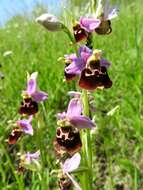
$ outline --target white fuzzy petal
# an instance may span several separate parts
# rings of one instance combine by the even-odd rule
[[[48,13],[45,13],[43,14],[37,18],[36,17],[36,22],[40,23],[42,25],[47,29],[50,31],[57,31],[61,29],[62,27],[61,26],[62,24],[61,23],[56,16]]]
[[[111,9],[109,15],[108,13],[108,18],[106,19],[110,20],[118,16],[118,9],[114,7],[114,8]]]
[[[38,72],[35,72],[30,75],[30,79],[36,80],[35,79],[37,78],[38,74]]]

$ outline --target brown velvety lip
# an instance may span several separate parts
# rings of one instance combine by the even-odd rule
[[[98,73],[98,70],[93,71],[87,68],[82,71],[81,76],[79,82],[79,86],[82,88],[89,90],[94,90],[98,87],[110,88],[112,86],[112,82],[109,77],[107,71],[105,67],[101,67],[101,69]]]
[[[60,148],[60,146],[62,151],[63,149],[68,153],[71,155],[72,155],[80,150],[80,149],[82,145],[82,143],[80,137],[79,131],[74,129],[73,127],[58,127],[57,130],[56,138],[56,142],[59,146],[57,147]]]
[[[37,113],[38,111],[38,103],[37,102],[32,100],[32,98],[25,98],[21,103],[19,110],[19,114],[33,115]]]
[[[21,129],[15,128],[14,128],[9,136],[8,140],[8,144],[16,144],[16,143],[22,134],[22,133]]]

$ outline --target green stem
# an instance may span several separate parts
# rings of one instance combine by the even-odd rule
[[[40,175],[42,179],[41,180],[41,186],[42,190],[48,190],[47,187],[48,186],[45,173],[45,165],[47,161],[49,166],[50,165],[49,162],[48,157],[46,160],[46,156],[44,151],[46,147],[45,146],[43,141],[42,134],[43,128],[41,124],[42,117],[40,117],[40,115],[41,114],[37,115],[37,127],[38,125],[37,138],[36,136],[38,146],[40,151],[41,159],[41,168]]]
[[[85,180],[86,186],[84,186],[85,190],[92,190],[92,141],[90,131],[90,129],[86,129],[86,130],[82,132],[83,146],[82,150],[83,156],[83,160],[84,166],[88,168],[88,172],[86,172],[84,176],[85,178]],[[89,116],[89,108],[88,97],[87,90],[83,90],[82,98],[83,102],[83,113],[85,116]]]
[[[63,27],[63,31],[67,34],[69,38],[72,43],[72,44],[74,47],[76,54],[78,54],[78,51],[75,39],[74,37],[68,28],[64,25],[61,27]]]
[[[12,171],[17,183],[18,187],[19,190],[24,190],[25,189],[24,186],[23,182],[23,178],[18,176],[18,174],[16,172],[14,167],[8,154],[4,146],[2,144],[1,146],[2,148],[7,160]]]
[[[86,156],[86,137],[85,139],[86,135],[85,137],[85,131],[81,131],[82,143],[83,141],[82,146],[82,162],[83,166],[88,168],[88,166]],[[87,183],[88,177],[88,169],[86,172],[82,172],[81,179],[82,189],[84,190],[88,190],[88,181]]]
[[[88,171],[84,172],[83,171],[82,180],[82,189],[85,190],[92,190],[92,142],[91,138],[90,129],[86,129],[86,130],[81,132],[82,139],[83,143],[82,152],[82,159],[84,167],[88,168]],[[89,110],[88,97],[87,90],[83,90],[82,99],[83,97],[83,113],[85,116],[89,116]],[[65,25],[63,25],[63,29],[64,31],[68,36],[71,42],[73,43],[76,54],[78,55],[78,51],[76,43],[74,37],[69,30]],[[92,35],[90,35],[88,41],[90,42],[87,44],[92,46]]]

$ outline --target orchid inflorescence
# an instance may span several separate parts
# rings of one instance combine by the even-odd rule
[[[69,189],[73,184],[77,190],[83,189],[90,190],[92,189],[92,162],[91,131],[96,128],[95,122],[91,119],[93,107],[90,102],[91,92],[100,88],[109,88],[112,86],[112,82],[108,75],[108,69],[112,63],[103,58],[102,50],[96,49],[92,49],[92,41],[88,41],[92,34],[104,35],[112,33],[111,19],[116,17],[118,12],[116,7],[109,7],[109,0],[101,1],[103,0],[98,0],[97,7],[95,14],[80,17],[79,21],[75,21],[73,25],[73,30],[71,31],[54,15],[46,13],[37,18],[36,21],[45,27],[49,31],[64,31],[70,38],[77,51],[74,53],[64,55],[63,59],[65,64],[64,68],[64,72],[65,81],[69,82],[78,79],[78,86],[83,92],[73,91],[68,92],[69,96],[73,96],[69,102],[67,110],[57,114],[57,124],[56,135],[53,145],[54,143],[55,152],[61,168],[59,175],[59,186],[61,190]],[[17,127],[13,129],[8,141],[11,144],[15,144],[19,138],[23,133],[33,135],[32,121],[34,116],[38,111],[38,103],[47,99],[47,93],[37,90],[37,85],[36,80],[37,76],[37,72],[31,74],[28,78],[27,86],[26,90],[21,93],[23,98],[19,110],[21,117],[16,123]],[[36,162],[40,155],[39,150],[35,153],[28,153],[21,156],[20,168],[26,167],[26,168],[30,169],[29,162],[31,166],[32,161]],[[82,189],[72,174],[73,170],[75,173],[80,164],[82,158],[82,165],[85,169],[84,174],[86,176],[82,182]],[[85,44],[79,45],[84,40]],[[78,154],[81,150],[82,157]],[[86,188],[84,186],[86,182]]]
[[[27,80],[27,86],[26,90],[22,91],[22,97],[23,99],[20,105],[20,107],[18,111],[21,116],[21,118],[16,121],[14,125],[17,126],[13,128],[11,134],[9,135],[8,142],[10,145],[14,145],[18,141],[22,134],[32,135],[33,137],[34,131],[32,125],[32,121],[38,111],[38,103],[44,101],[48,98],[48,94],[42,91],[38,91],[37,87],[37,83],[36,81],[38,74],[38,72],[35,72],[30,75],[28,75]],[[40,152],[38,151],[34,153],[30,153],[28,152],[27,154],[21,155],[20,162],[19,166],[18,171],[23,171],[23,169],[32,164],[32,160],[34,159],[38,159],[40,154]]]
[[[47,30],[52,31],[57,31],[62,30],[68,34],[73,43],[76,48],[77,52],[70,54],[66,54],[63,59],[65,64],[64,71],[65,80],[68,82],[78,79],[78,84],[79,88],[83,89],[82,92],[75,92],[73,91],[69,93],[74,96],[70,101],[68,106],[67,111],[57,114],[57,123],[56,138],[54,144],[57,156],[65,171],[69,167],[67,163],[72,164],[71,168],[77,168],[77,165],[79,165],[79,156],[76,156],[80,149],[87,149],[82,151],[82,156],[85,156],[83,152],[90,152],[90,155],[85,155],[88,157],[83,159],[83,160],[88,158],[92,161],[92,151],[87,150],[92,148],[87,146],[92,143],[87,141],[86,142],[81,138],[84,138],[86,132],[87,139],[91,142],[91,134],[89,130],[94,129],[96,125],[89,117],[91,112],[90,105],[90,99],[87,90],[90,91],[96,90],[98,88],[109,88],[112,86],[112,82],[109,76],[107,71],[111,64],[110,62],[103,58],[102,50],[96,49],[92,49],[92,42],[91,37],[94,33],[100,35],[104,35],[112,33],[111,19],[116,17],[118,11],[116,7],[110,7],[108,0],[103,1],[99,0],[97,4],[97,8],[95,14],[80,17],[79,21],[75,21],[73,25],[73,32],[69,31],[67,27],[59,20],[53,15],[49,14],[44,14],[37,18],[36,21],[43,25]],[[68,173],[63,171],[60,180],[60,189],[70,189],[70,184],[69,179],[71,180],[77,189],[81,189],[74,180],[70,177]],[[87,184],[91,179],[90,184],[85,187],[82,185],[84,189],[92,189],[92,176],[91,178],[87,176]],[[92,175],[92,164],[89,160],[89,163],[84,163],[89,169],[88,175]],[[80,45],[80,42],[84,40],[86,45]],[[87,144],[82,147],[83,144]],[[73,162],[69,160],[75,160]],[[81,132],[83,129],[83,133]]]

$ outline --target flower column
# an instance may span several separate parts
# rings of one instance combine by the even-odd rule
[[[83,89],[81,94],[77,96],[77,91],[75,96],[75,98],[70,101],[67,111],[60,114],[58,114],[58,125],[55,146],[57,153],[60,158],[62,168],[66,168],[62,170],[62,173],[66,175],[73,183],[77,189],[81,189],[75,185],[75,181],[69,177],[69,171],[73,171],[74,169],[69,170],[66,167],[66,163],[74,165],[72,167],[76,169],[78,166],[74,164],[72,160],[76,161],[75,157],[79,162],[79,156],[74,156],[75,153],[80,150],[81,146],[82,145],[82,156],[84,171],[83,178],[81,179],[82,183],[82,190],[93,190],[92,167],[92,148],[91,129],[96,126],[89,117],[90,113],[89,108],[89,102],[88,91],[95,90],[98,88],[106,89],[112,87],[112,82],[109,77],[107,71],[111,63],[102,58],[102,51],[97,49],[94,50],[90,49],[92,46],[92,37],[93,33],[100,35],[106,35],[112,33],[111,19],[117,17],[117,9],[109,6],[108,0],[105,0],[104,3],[100,0],[99,0],[97,5],[97,9],[94,17],[92,16],[87,18],[85,17],[80,17],[79,21],[73,25],[73,32],[69,31],[67,27],[53,15],[47,13],[37,18],[36,20],[50,31],[57,31],[62,30],[68,35],[70,40],[73,44],[75,48],[75,53],[69,55],[65,55],[63,59],[65,63],[65,67],[64,72],[66,81],[70,81],[74,79],[79,78],[78,82],[78,86]],[[63,183],[60,186],[61,189],[69,188],[70,187],[69,183]],[[84,45],[78,47],[78,43],[82,40],[86,40],[85,41],[86,46]],[[82,138],[82,144],[80,139],[79,130],[81,130]],[[68,156],[68,161],[64,158]]]

